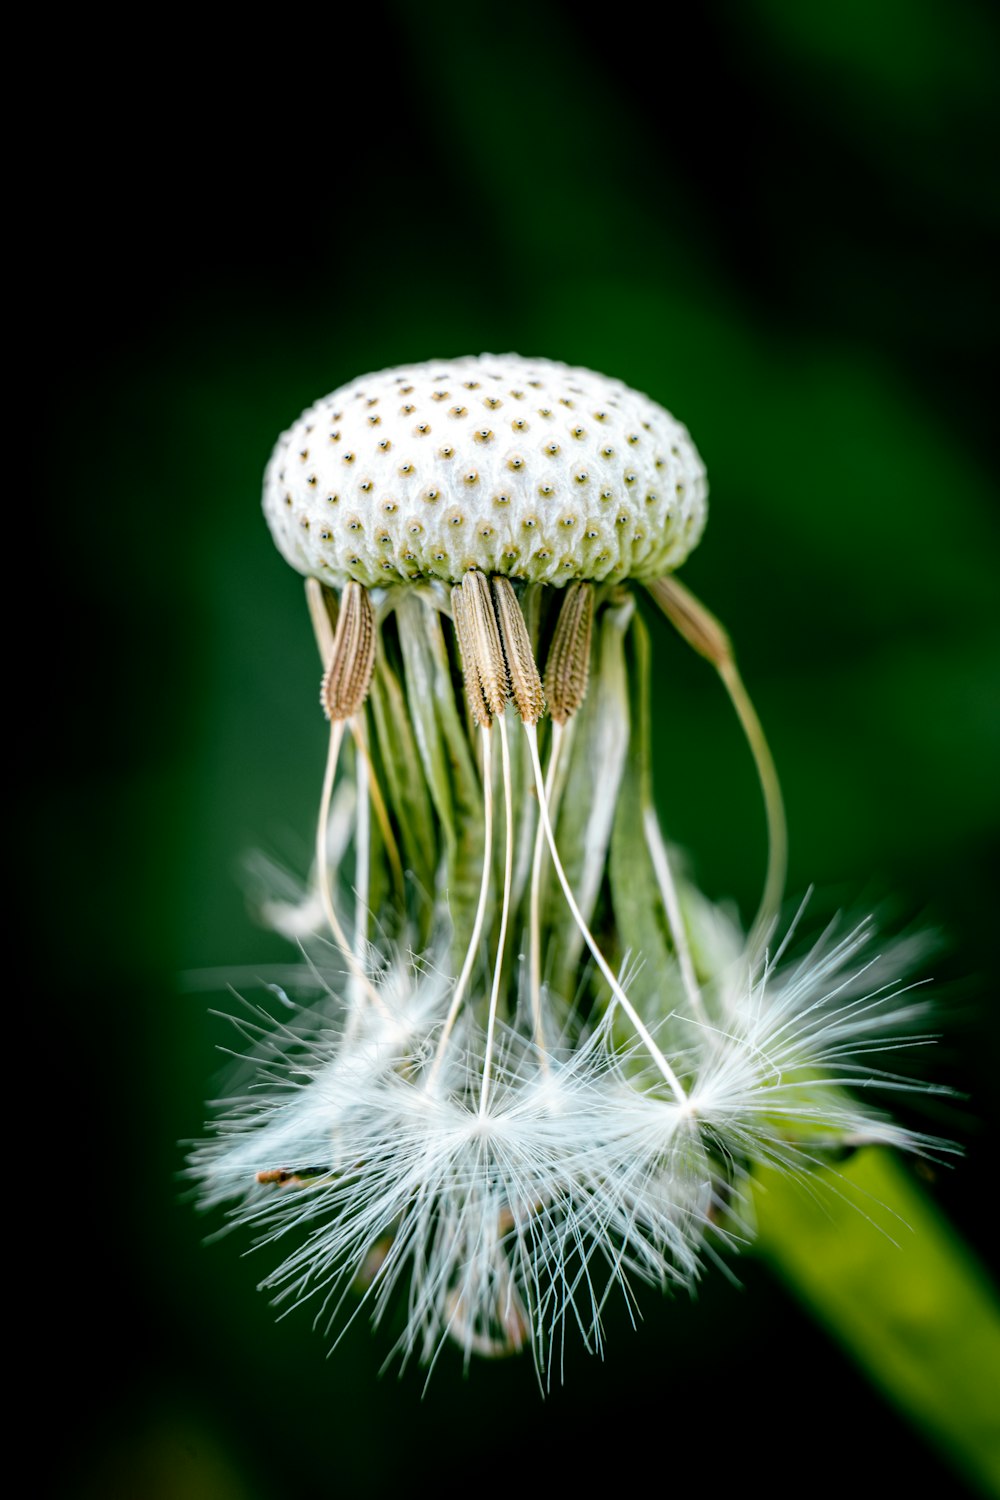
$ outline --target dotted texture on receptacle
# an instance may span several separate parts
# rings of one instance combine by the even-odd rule
[[[707,513],[706,471],[685,427],[660,406],[617,380],[557,362],[510,355],[482,355],[395,368],[362,377],[314,403],[278,441],[266,471],[263,504],[268,523],[281,553],[298,570],[338,587],[352,579],[370,587],[429,577],[456,583],[469,568],[558,585],[577,579],[654,578],[678,567],[700,539]]]

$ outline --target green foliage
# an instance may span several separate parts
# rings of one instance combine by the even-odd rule
[[[986,1495],[1000,1494],[1000,1304],[984,1270],[908,1172],[887,1152],[868,1148],[825,1177],[816,1197],[802,1192],[800,1184],[772,1170],[758,1175],[756,1195],[758,1249],[919,1432],[931,1437]]]

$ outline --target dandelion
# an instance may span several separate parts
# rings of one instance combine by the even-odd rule
[[[872,953],[872,926],[826,935],[794,963],[788,937],[772,952],[783,894],[786,840],[780,788],[765,738],[721,624],[672,575],[699,541],[708,507],[705,469],[687,430],[659,405],[613,379],[546,360],[485,356],[410,366],[364,377],[314,404],[279,440],[265,475],[264,512],[279,550],[302,575],[322,664],[320,703],[331,727],[310,886],[298,906],[271,902],[272,920],[302,942],[325,994],[281,1028],[247,1025],[247,1054],[258,1075],[242,1099],[230,1100],[190,1162],[205,1206],[226,1205],[234,1221],[283,1252],[263,1283],[284,1309],[306,1303],[333,1336],[364,1309],[377,1323],[404,1306],[398,1354],[431,1365],[450,1339],[470,1358],[530,1349],[541,1372],[556,1369],[568,1333],[599,1350],[607,1297],[634,1298],[637,1283],[690,1288],[706,1262],[752,1233],[743,1193],[752,1167],[766,1161],[801,1174],[842,1146],[874,1140],[916,1152],[936,1146],[853,1094],[852,1085],[905,1086],[873,1056],[913,1030],[921,1007]],[[682,875],[653,809],[649,736],[650,642],[637,599],[643,591],[716,671],[733,705],[758,771],[769,838],[761,900],[746,937]]]

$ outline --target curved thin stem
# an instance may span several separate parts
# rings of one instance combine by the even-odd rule
[[[316,846],[316,862],[320,895],[324,913],[334,938],[353,977],[379,1009],[386,1013],[385,1003],[372,984],[351,945],[336,912],[332,896],[327,845],[330,807],[337,765],[344,734],[345,724],[343,720],[333,720],[330,726],[330,739],[317,825]]]
[[[492,767],[490,727],[485,725],[482,729],[484,808],[484,839],[482,873],[479,897],[472,933],[450,1006],[427,1079],[427,1087],[432,1084],[442,1062],[448,1041],[461,1007],[478,951],[488,898],[492,860]]]
[[[485,1116],[488,1101],[496,1018],[510,906],[513,864],[513,805],[509,748],[504,714],[498,717],[501,742],[505,810],[505,854],[503,894],[499,935],[490,1000],[479,1114]]]
[[[580,911],[562,865],[554,839],[546,800],[537,744],[537,733],[534,725],[525,724],[524,728],[528,741],[539,800],[540,812],[551,856],[562,890],[575,922],[602,975],[609,986],[615,999],[625,1012],[675,1096],[679,1105],[687,1105],[688,1096],[676,1075],[605,959]]]
[[[707,1018],[701,993],[696,977],[678,895],[665,843],[653,806],[646,806],[643,816],[644,833],[665,910],[686,995],[694,1015],[699,1022],[705,1023]]]
[[[779,779],[769,747],[758,717],[733,659],[718,664],[718,671],[738,716],[755,762],[763,796],[768,830],[768,860],[764,887],[747,942],[748,953],[752,960],[763,951],[778,922],[786,879],[788,851],[787,825]]]
[[[768,855],[764,886],[746,945],[751,964],[761,955],[778,921],[786,878],[788,849],[787,826],[779,780],[764,732],[736,665],[733,649],[727,633],[715,616],[686,588],[672,576],[650,581],[647,588],[667,617],[686,641],[715,667],[736,712],[755,763],[764,801],[768,835]]]
[[[356,759],[361,764],[356,766],[355,847],[355,866],[354,877],[355,899],[354,948],[358,954],[364,953],[368,940],[371,853],[371,807],[367,769],[367,760],[361,735],[357,732],[357,719],[351,719],[356,748]]]
[[[529,902],[529,988],[535,1043],[540,1048],[544,1066],[546,1058],[544,1030],[541,1006],[541,933],[540,910],[542,865],[546,846],[544,825],[539,817],[534,844]],[[551,807],[559,761],[564,739],[564,725],[553,721],[551,746],[545,782],[546,805]]]
[[[390,821],[385,801],[368,748],[363,716],[359,713],[350,721],[353,736],[359,753],[365,761],[368,792],[382,838],[393,879],[400,900],[405,899],[405,883],[399,847]]]

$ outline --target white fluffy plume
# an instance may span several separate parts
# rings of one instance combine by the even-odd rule
[[[362,1306],[380,1323],[390,1309],[406,1306],[398,1353],[431,1364],[448,1337],[466,1354],[506,1352],[530,1344],[541,1371],[550,1371],[571,1326],[592,1350],[602,1346],[602,1309],[611,1291],[631,1299],[633,1282],[691,1287],[705,1256],[749,1233],[741,1209],[742,1186],[757,1161],[799,1170],[841,1146],[876,1140],[923,1152],[938,1144],[893,1123],[873,1104],[856,1096],[904,1087],[882,1057],[904,1040],[924,1007],[888,973],[900,956],[875,957],[870,923],[840,937],[828,933],[800,959],[764,962],[754,974],[734,966],[705,991],[702,1018],[670,1016],[671,1061],[688,1097],[679,1103],[650,1055],[613,1006],[592,1030],[569,1018],[561,1045],[543,1049],[514,1029],[503,1030],[493,1056],[491,1090],[483,1102],[484,1033],[469,1010],[449,1038],[440,1065],[433,1065],[451,988],[433,968],[387,967],[378,987],[385,1006],[346,1002],[339,1016],[301,1014],[295,1026],[269,1031],[252,1047],[259,1074],[250,1092],[227,1106],[210,1141],[197,1148],[190,1162],[205,1204],[228,1203],[234,1220],[287,1251],[263,1284],[284,1308],[310,1302],[317,1322],[334,1332]]]

